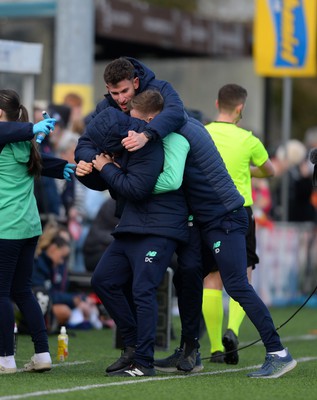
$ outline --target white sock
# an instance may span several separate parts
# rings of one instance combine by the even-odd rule
[[[16,364],[15,360],[14,355],[10,355],[12,356],[0,357],[0,365],[6,368],[16,368]]]
[[[275,352],[270,352],[267,354],[275,354],[279,356],[280,357],[286,357],[287,355],[288,354],[286,349],[283,349],[283,350]]]
[[[92,324],[94,328],[98,329],[102,329],[103,327],[103,325],[100,319],[99,318],[99,314],[97,309],[95,310],[93,309],[90,316],[90,323]]]
[[[41,363],[50,363],[52,362],[51,357],[49,352],[44,352],[42,353],[36,353],[34,356],[35,361]]]

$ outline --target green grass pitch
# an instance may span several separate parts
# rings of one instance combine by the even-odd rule
[[[297,367],[279,379],[252,379],[245,376],[248,372],[263,363],[265,354],[262,342],[240,351],[240,363],[234,366],[211,364],[207,359],[210,353],[208,338],[206,333],[201,340],[201,351],[204,367],[202,372],[195,374],[168,374],[158,373],[155,377],[141,378],[117,378],[104,376],[104,369],[120,355],[120,350],[113,348],[113,336],[111,330],[93,331],[74,331],[75,336],[69,335],[69,357],[67,363],[58,363],[56,359],[57,349],[57,335],[51,335],[49,339],[54,365],[52,371],[41,374],[19,372],[15,374],[0,376],[0,400],[35,399],[61,399],[65,400],[78,399],[96,400],[100,399],[131,400],[163,400],[167,399],[176,400],[241,400],[294,400],[298,399],[317,400],[317,310],[306,305],[295,317],[279,330],[283,343],[298,362]],[[20,335],[18,340],[17,363],[19,369],[33,354],[33,346],[29,336]],[[258,333],[246,317],[241,327],[239,338],[241,347],[258,339]],[[276,326],[280,326],[296,311],[295,307],[270,309]],[[156,358],[162,358],[171,354],[178,345],[180,328],[178,317],[173,317],[173,324],[177,339],[172,341],[169,352],[156,352]]]

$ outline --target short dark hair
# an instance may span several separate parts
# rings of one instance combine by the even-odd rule
[[[58,248],[65,247],[70,247],[70,242],[63,237],[59,236],[57,236],[53,238],[51,244],[55,244]]]
[[[135,109],[143,114],[152,113],[157,113],[161,112],[164,106],[164,99],[160,92],[155,90],[147,90],[140,93],[131,99],[128,104],[128,110]]]
[[[135,76],[135,69],[132,63],[127,59],[123,57],[114,60],[107,65],[104,71],[104,80],[106,84],[110,84],[115,85],[124,80],[132,80]]]
[[[246,102],[247,94],[247,90],[240,86],[236,84],[227,84],[220,88],[219,92],[218,93],[218,100],[219,110],[223,109],[231,111],[237,106]]]

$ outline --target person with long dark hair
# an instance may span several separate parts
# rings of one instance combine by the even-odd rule
[[[26,109],[20,102],[19,95],[13,90],[1,89],[0,95],[0,238],[0,374],[15,373],[17,369],[14,354],[14,316],[13,301],[17,305],[26,321],[34,344],[35,353],[30,362],[24,365],[24,371],[44,372],[51,369],[52,363],[49,351],[47,332],[41,309],[32,291],[31,280],[35,250],[38,238],[42,232],[42,228],[34,194],[34,179],[42,173],[47,173],[63,180],[67,160],[51,159],[47,163],[42,161],[35,142],[35,137],[40,131],[49,134],[54,128],[55,120],[51,118],[35,124],[28,122],[28,113]]]

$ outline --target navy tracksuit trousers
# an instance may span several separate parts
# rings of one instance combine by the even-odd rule
[[[157,321],[157,289],[162,280],[177,245],[176,240],[156,236],[128,234],[113,241],[102,256],[94,272],[92,279],[92,286],[116,324],[122,336],[125,346],[136,346],[134,361],[146,367],[151,367],[153,363]],[[129,291],[132,286],[132,293]]]
[[[49,352],[47,332],[41,308],[32,291],[32,275],[34,259],[34,254],[38,237],[28,239],[12,240],[0,239],[0,356],[8,356],[14,354],[13,341],[14,321],[15,322],[12,300],[16,303],[26,321],[31,334],[35,349],[35,353]]]
[[[178,265],[173,277],[173,281],[176,291],[177,298],[182,330],[181,335],[181,347],[186,343],[199,348],[199,338],[202,308],[203,282],[204,274],[201,249],[201,234],[198,225],[194,224],[189,227],[190,236],[189,243],[179,245],[176,250]]]
[[[283,349],[281,342],[268,309],[248,281],[246,268],[247,264],[247,260],[245,236],[248,226],[248,216],[244,206],[220,219],[218,225],[209,230],[206,226],[202,230],[204,240],[213,253],[225,288],[229,296],[239,303],[243,308],[247,315],[258,331],[265,346],[267,352],[279,351]]]
[[[178,298],[178,303],[182,327],[182,343],[196,343],[199,348],[198,340],[201,313],[203,286],[203,278],[210,271],[204,270],[201,258],[201,249],[200,242],[202,237],[212,252],[220,273],[226,292],[243,307],[246,313],[258,331],[265,346],[267,352],[279,351],[283,348],[268,309],[248,282],[246,270],[247,262],[245,235],[248,225],[248,216],[243,206],[242,208],[225,216],[223,219],[219,219],[217,226],[213,225],[211,230],[207,225],[200,231],[196,225],[190,228],[190,242],[186,245],[179,246],[176,251],[178,255],[178,267],[173,279]]]

